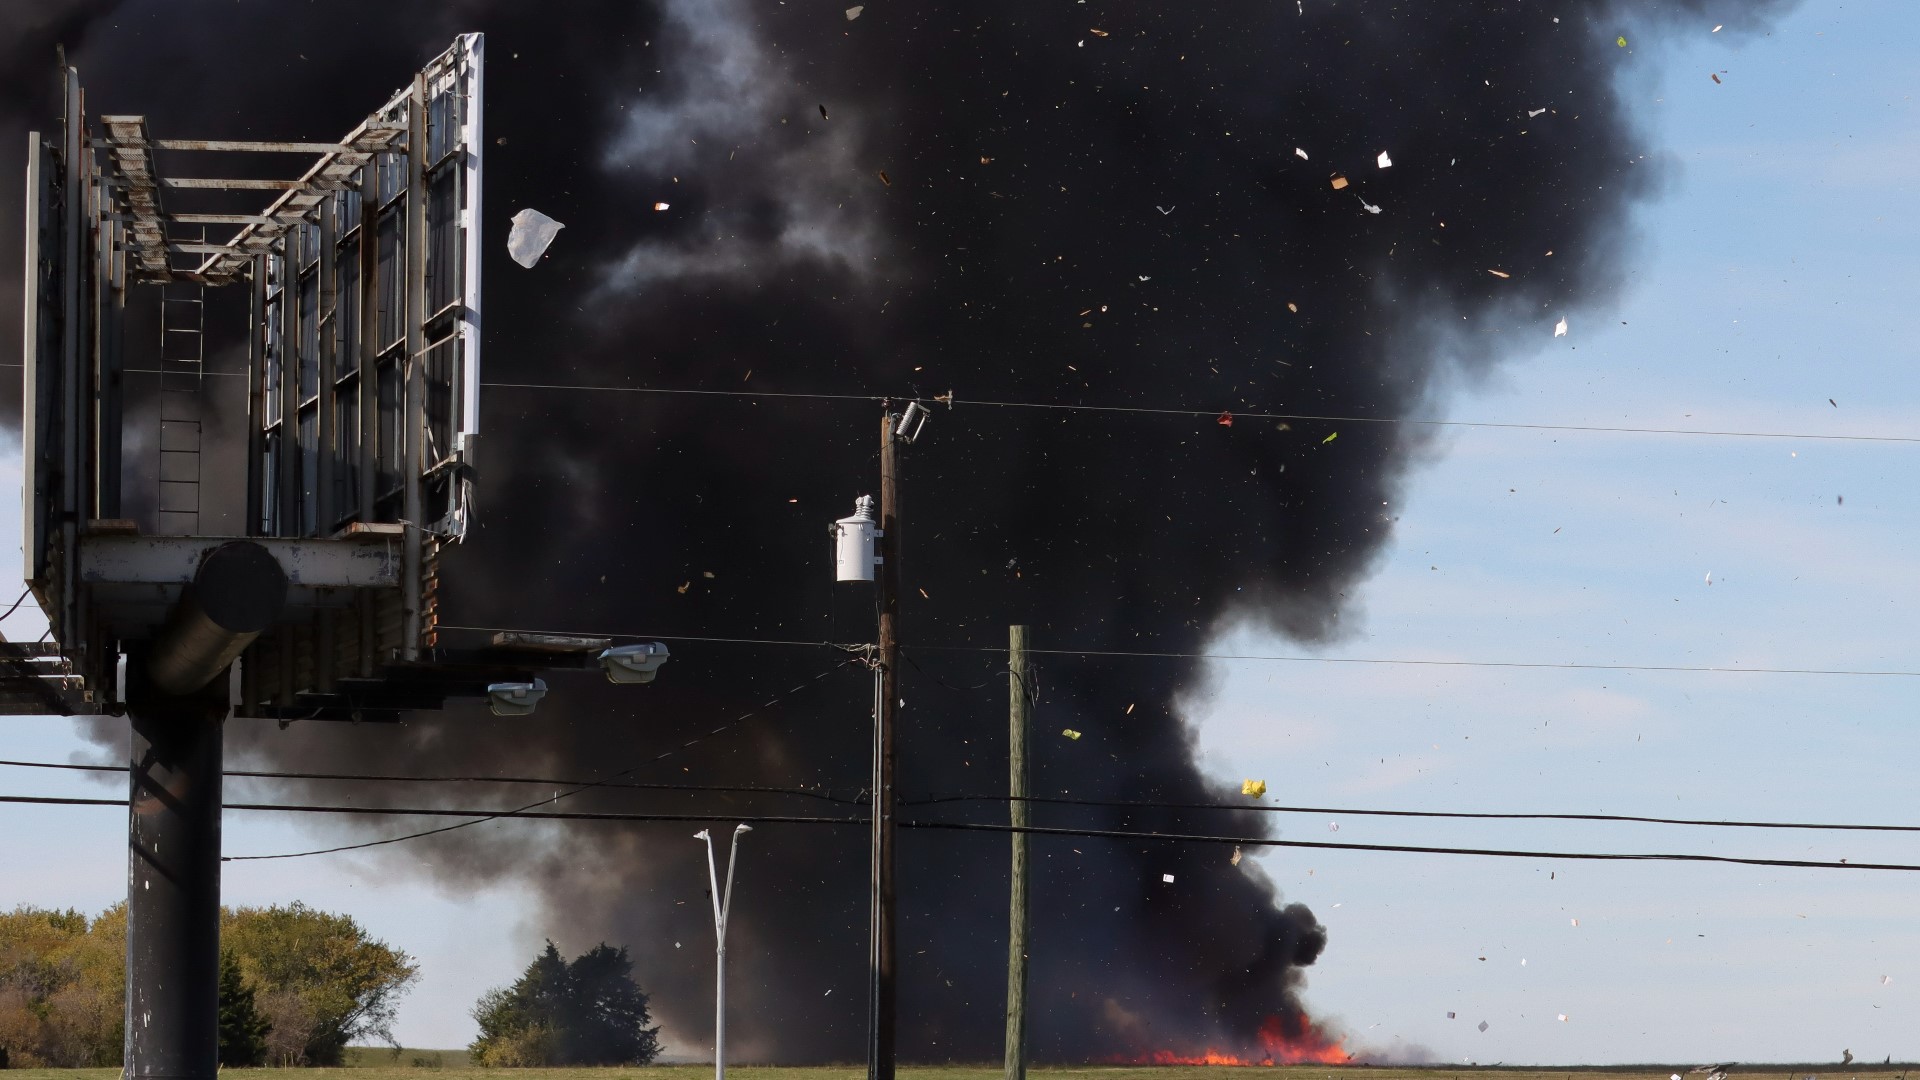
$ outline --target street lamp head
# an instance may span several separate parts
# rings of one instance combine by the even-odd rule
[[[708,830],[702,829],[694,835],[695,838],[710,841],[710,834]]]
[[[609,681],[618,684],[642,684],[652,682],[660,668],[669,658],[669,649],[664,643],[653,642],[608,648],[599,654],[598,659]]]
[[[734,832],[737,837],[739,834],[752,831],[752,826],[743,823],[737,825]]]

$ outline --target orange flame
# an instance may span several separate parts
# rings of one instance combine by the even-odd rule
[[[1209,1047],[1197,1052],[1157,1050],[1132,1059],[1132,1063],[1161,1065],[1266,1066],[1310,1063],[1319,1064],[1345,1064],[1356,1056],[1347,1050],[1342,1037],[1330,1035],[1303,1015],[1290,1018],[1270,1015],[1257,1032],[1259,1050],[1235,1053]]]

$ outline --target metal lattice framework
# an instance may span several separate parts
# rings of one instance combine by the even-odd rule
[[[244,538],[277,559],[287,583],[286,610],[241,653],[240,714],[362,717],[436,706],[449,695],[483,695],[488,679],[580,664],[595,641],[536,649],[509,639],[462,653],[441,648],[437,636],[438,552],[466,534],[478,430],[483,39],[465,34],[337,143],[156,139],[147,116],[110,114],[89,125],[77,73],[67,68],[67,107],[59,136],[30,138],[24,431],[27,447],[26,579],[48,615],[56,648],[0,647],[0,706],[83,712],[116,706],[115,665],[125,643],[153,640],[181,611],[197,570],[223,545]],[[209,290],[228,286],[250,294],[244,398],[219,395],[234,382],[204,380]],[[295,179],[171,175],[162,166],[238,154],[250,173],[261,163],[311,155]],[[159,293],[161,353],[130,355],[123,328],[129,301],[150,302]],[[245,432],[245,454],[221,452],[203,439],[235,428]],[[243,490],[245,506],[223,515],[203,501]],[[122,438],[133,416],[158,424],[158,438]],[[123,496],[123,473],[158,492],[156,501]],[[160,373],[157,398],[130,390],[140,373]],[[208,520],[240,522],[230,535],[205,535]],[[232,204],[256,193],[274,193],[265,207]]]

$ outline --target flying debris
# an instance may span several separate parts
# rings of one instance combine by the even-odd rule
[[[848,21],[852,21],[858,18],[864,10],[864,5],[857,5],[845,9],[845,16]]]
[[[657,212],[662,212],[667,211],[670,207],[670,203],[663,201],[656,201],[653,205],[653,209]]]
[[[1484,1020],[1478,1024],[1478,1030],[1484,1033],[1489,1027],[1489,1023]]]
[[[1177,208],[1173,206],[1163,207],[1156,205],[1155,209],[1159,211],[1163,215],[1169,215]]]
[[[1234,419],[1230,411],[1223,411],[1216,419],[1217,424],[1224,427],[1232,427]]]
[[[1568,332],[1568,324],[1565,317],[1561,317],[1556,324],[1554,330],[1554,337],[1561,337],[1566,336]]]
[[[1539,109],[1530,109],[1526,112],[1529,119],[1537,117],[1547,111],[1544,107]]]
[[[1243,795],[1254,797],[1263,797],[1267,790],[1267,786],[1264,780],[1258,779],[1245,779],[1241,791]]]
[[[1296,147],[1295,152],[1296,156],[1303,160],[1310,160],[1307,152],[1303,149]]]
[[[1230,865],[1237,866],[1241,861],[1243,857],[1241,848],[1236,844],[1233,850],[1230,860]]]
[[[1070,728],[1062,730],[1062,735],[1072,741],[1078,741],[1082,736],[1082,732]]]
[[[564,225],[539,211],[528,208],[518,212],[511,219],[512,226],[508,239],[508,251],[514,261],[525,268],[531,268],[537,263]]]
[[[1163,883],[1172,884],[1175,880],[1175,876],[1170,873],[1163,873],[1162,878]]]
[[[1379,205],[1370,204],[1362,197],[1357,196],[1364,210],[1372,214],[1379,214],[1383,211]]]
[[[1393,164],[1388,152],[1382,151],[1377,157],[1377,166],[1382,169],[1389,168]]]
[[[1334,190],[1341,190],[1348,186],[1349,181],[1343,175],[1335,174],[1331,179],[1331,185]]]

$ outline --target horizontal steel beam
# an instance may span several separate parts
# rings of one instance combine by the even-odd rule
[[[240,247],[228,244],[193,241],[168,241],[167,246],[170,250],[188,253],[224,253],[237,252],[245,254],[253,254],[264,253],[268,248],[268,242],[263,241],[255,245]]]
[[[296,222],[298,218],[273,217],[257,214],[185,213],[171,213],[163,215],[166,221],[178,224],[234,224],[238,225],[255,224],[284,224]]]
[[[316,154],[345,152],[349,147],[336,143],[269,141],[155,139],[149,144],[156,149],[166,150],[244,152]]]
[[[162,177],[159,182],[163,186],[176,189],[207,189],[288,191],[310,186],[309,182],[298,180],[264,180],[217,178],[170,178]]]
[[[228,538],[99,536],[85,538],[81,544],[80,579],[85,584],[185,584],[193,581],[206,554],[227,542]],[[400,554],[397,547],[377,542],[282,538],[250,538],[273,554],[293,586],[372,588],[398,587],[400,580]]]

